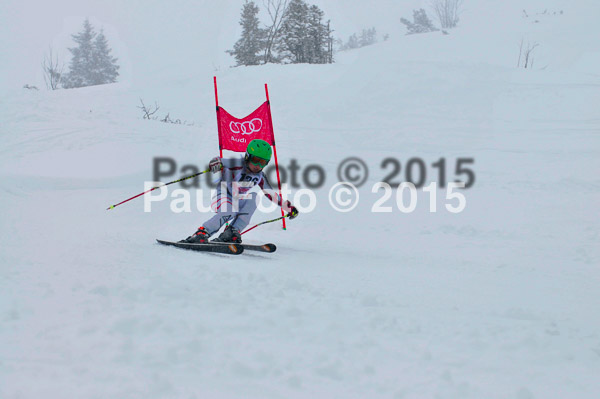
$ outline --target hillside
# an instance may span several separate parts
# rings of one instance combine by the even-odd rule
[[[280,163],[286,167],[294,158],[302,171],[314,163],[326,171],[325,185],[315,191],[317,207],[290,222],[286,232],[275,223],[259,227],[243,238],[248,242],[276,242],[276,254],[249,253],[234,257],[196,253],[158,246],[154,239],[181,239],[192,233],[210,215],[198,211],[174,213],[171,200],[153,203],[151,212],[146,212],[141,198],[107,212],[106,207],[145,190],[143,182],[151,180],[154,157],[171,157],[177,161],[178,178],[184,165],[203,167],[218,153],[211,66],[196,73],[178,75],[169,68],[173,59],[157,64],[129,82],[71,90],[48,91],[6,90],[0,99],[0,204],[4,210],[0,225],[4,244],[0,256],[0,397],[5,398],[166,398],[298,398],[302,397],[477,398],[592,398],[600,395],[599,285],[600,111],[599,39],[595,38],[594,3],[527,4],[532,13],[563,8],[564,15],[543,15],[537,24],[521,17],[521,3],[513,1],[500,6],[486,1],[469,7],[460,26],[449,34],[397,35],[375,45],[338,54],[333,65],[272,65],[217,70],[220,104],[235,116],[245,116],[264,101],[264,83],[268,83]],[[393,196],[383,202],[392,212],[371,212],[384,193],[371,188],[393,171],[393,161],[381,166],[386,157],[401,161],[402,170],[392,180],[403,181],[408,160],[423,159],[427,184],[439,180],[435,163],[444,157],[446,182],[466,179],[456,171],[458,158],[473,159],[474,186],[463,191],[467,204],[460,214],[446,211],[448,189],[437,188],[436,212],[430,212],[430,195],[418,189],[416,210],[402,214]],[[336,170],[342,159],[359,156],[370,169],[356,208],[348,213],[336,212],[328,202],[328,191],[337,181]],[[541,44],[534,69],[515,68],[519,42],[523,37]],[[141,119],[139,99],[160,105],[159,115],[189,121],[189,126]],[[276,212],[254,215],[254,224],[278,216]],[[192,200],[210,198],[202,179],[203,194],[192,191]]]

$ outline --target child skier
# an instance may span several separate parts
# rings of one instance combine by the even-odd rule
[[[238,158],[229,159],[216,157],[211,160],[209,164],[212,173],[222,172],[215,194],[212,199],[211,207],[216,214],[208,220],[193,234],[180,242],[193,243],[207,243],[210,236],[217,232],[225,223],[230,222],[223,232],[213,242],[225,242],[242,243],[241,232],[249,223],[252,216],[256,209],[256,194],[244,199],[239,198],[250,191],[254,186],[258,185],[269,199],[281,206],[283,200],[272,188],[263,172],[263,168],[269,163],[272,153],[272,147],[264,140],[255,139],[248,144],[244,159]],[[289,201],[285,201],[283,208],[289,218],[293,219],[298,215],[298,211]]]

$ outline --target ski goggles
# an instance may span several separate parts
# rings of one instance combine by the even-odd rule
[[[248,161],[256,166],[258,166],[263,167],[267,165],[269,161],[265,159],[252,155],[250,155],[248,159]]]

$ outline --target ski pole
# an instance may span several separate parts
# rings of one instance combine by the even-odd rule
[[[240,234],[244,234],[253,229],[261,225],[278,221],[283,219],[289,216],[289,214],[287,214],[287,215],[279,217],[278,218],[266,221],[264,221],[253,226],[247,229]]]
[[[185,180],[201,175],[210,171],[210,169],[185,177],[181,178],[177,180],[166,183],[163,184],[146,191],[132,197],[109,207],[105,210],[109,210],[115,208],[115,207],[131,200],[162,187]]]

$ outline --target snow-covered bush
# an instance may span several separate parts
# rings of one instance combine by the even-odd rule
[[[361,33],[358,35],[355,33],[351,35],[345,44],[340,39],[339,44],[339,50],[342,51],[358,48],[374,44],[378,42],[376,29],[373,27],[369,29],[363,29]]]
[[[407,27],[407,35],[414,34],[431,32],[439,30],[434,26],[432,22],[426,14],[426,10],[422,9],[413,10],[413,22],[409,21],[405,18],[401,18],[401,22]]]

